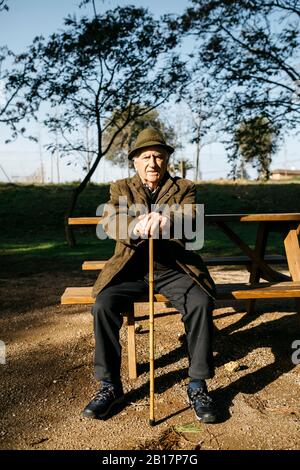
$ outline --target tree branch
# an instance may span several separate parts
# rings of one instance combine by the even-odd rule
[[[254,49],[233,35],[228,29],[223,26],[220,26],[223,31],[234,41],[240,45],[243,48],[247,50],[254,56],[259,55],[263,57],[266,56],[270,57],[276,63],[284,70],[293,81],[298,81],[300,78],[300,74],[297,73],[291,66],[287,67],[284,62],[279,59],[276,55],[274,55],[269,51],[263,51],[258,49]]]

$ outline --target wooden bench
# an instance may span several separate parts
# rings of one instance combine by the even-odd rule
[[[284,282],[282,283],[260,283],[255,285],[237,284],[224,284],[217,287],[217,300],[223,300],[232,299],[237,300],[285,298],[300,298],[300,282]],[[133,311],[123,313],[127,318],[128,350],[128,361],[129,375],[130,379],[137,379],[136,355],[135,334],[135,314],[137,306],[143,306],[147,309],[147,298],[135,302]],[[66,305],[77,305],[81,304],[90,305],[94,303],[95,299],[92,295],[92,287],[67,287],[61,298],[61,304]],[[155,297],[156,311],[163,305],[166,307],[170,306],[168,299],[164,296],[156,293]]]
[[[209,266],[234,265],[244,265],[250,267],[252,261],[249,257],[245,256],[227,256],[223,257],[203,257],[205,264]],[[99,260],[97,261],[84,261],[82,265],[82,270],[102,270],[106,264],[106,260]],[[281,255],[266,255],[264,260],[270,264],[282,264],[286,263],[286,258]]]

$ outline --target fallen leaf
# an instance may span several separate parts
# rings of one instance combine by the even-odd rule
[[[174,428],[176,432],[181,433],[193,433],[202,432],[203,430],[203,428],[199,427],[197,424],[193,423],[186,423],[188,424],[178,425],[174,427]]]

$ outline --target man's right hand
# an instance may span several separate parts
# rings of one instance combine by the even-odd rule
[[[163,232],[168,233],[170,226],[170,219],[167,217],[157,212],[150,212],[152,213],[140,215],[138,218],[139,221],[134,228],[133,232],[136,236],[140,236],[142,238],[148,238],[149,236],[153,238],[159,238],[159,234]]]

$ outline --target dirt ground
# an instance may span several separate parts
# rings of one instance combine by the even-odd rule
[[[126,328],[122,326],[121,335],[123,354],[122,378],[126,394],[126,402],[107,420],[88,420],[81,418],[80,413],[97,388],[93,375],[93,338],[91,308],[84,306],[60,306],[59,298],[66,286],[92,285],[94,274],[73,272],[50,275],[46,273],[17,279],[0,279],[1,308],[0,321],[0,339],[6,343],[6,364],[0,364],[1,387],[0,406],[0,449],[155,449],[300,449],[299,366],[292,363],[292,342],[300,339],[299,322],[293,301],[259,301],[254,316],[245,316],[245,303],[230,304],[218,303],[214,315],[216,330],[214,350],[217,374],[207,384],[221,411],[221,419],[218,424],[204,425],[196,420],[186,401],[187,365],[182,325],[179,314],[160,314],[155,321],[156,358],[155,403],[156,427],[149,427],[148,386],[148,324],[145,315],[138,319],[137,350],[140,377],[135,381],[129,381],[127,371]],[[232,271],[215,268],[210,271],[217,282],[246,280],[246,271]]]

